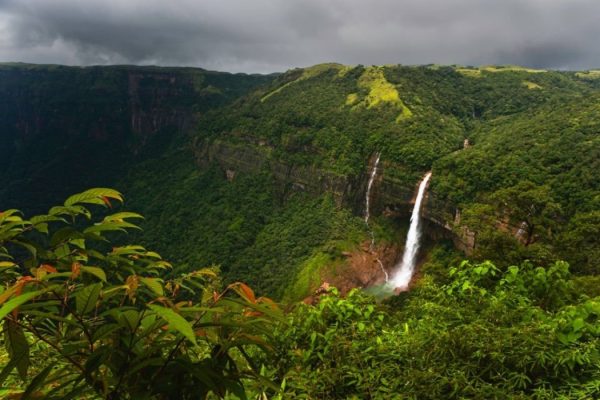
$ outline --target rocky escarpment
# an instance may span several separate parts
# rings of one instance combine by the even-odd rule
[[[271,79],[272,77],[210,72],[199,69],[121,66],[105,67],[73,67],[20,64],[0,64],[0,179],[7,184],[0,188],[0,203],[20,206],[27,210],[38,211],[72,193],[94,186],[112,186],[119,175],[124,173],[133,162],[155,157],[177,141],[194,126],[197,116],[210,109],[224,105]]]
[[[275,149],[264,142],[251,143],[247,141],[233,142],[220,140],[210,141],[198,139],[193,145],[199,167],[204,168],[211,164],[217,164],[228,180],[234,180],[238,174],[266,172],[270,173],[279,184],[283,201],[291,192],[304,192],[311,195],[330,193],[338,204],[353,208],[358,215],[364,212],[364,195],[373,160],[368,163],[360,176],[349,176],[336,174],[313,165],[296,165],[284,161],[274,155]],[[443,238],[452,240],[457,248],[467,253],[473,250],[475,243],[475,235],[461,224],[460,210],[453,205],[441,200],[433,193],[428,193],[424,201],[423,217],[426,221],[426,233],[434,240]],[[372,209],[375,214],[382,214],[394,217],[408,218],[414,203],[415,188],[405,184],[392,173],[394,168],[401,168],[392,163],[383,161],[379,169],[372,192]]]
[[[268,81],[270,77],[210,72],[200,69],[121,66],[88,68],[18,64],[0,64],[0,138],[4,148],[8,146],[15,149],[47,137],[71,138],[80,136],[92,141],[100,142],[110,140],[130,141],[131,137],[141,138],[143,142],[150,136],[168,128],[183,130],[192,126],[194,114],[223,105]]]
[[[299,191],[314,195],[325,193],[330,193],[339,205],[347,203],[354,193],[354,180],[350,177],[323,170],[311,165],[295,165],[281,160],[273,156],[274,149],[263,142],[254,143],[244,142],[238,144],[224,141],[218,141],[209,142],[198,140],[193,144],[198,163],[202,168],[211,163],[217,163],[231,181],[240,173],[250,173],[269,172],[279,184],[282,198],[287,197],[290,193]]]

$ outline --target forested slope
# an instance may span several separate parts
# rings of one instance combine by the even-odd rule
[[[598,173],[600,150],[600,81],[597,73],[529,70],[517,67],[395,66],[372,67],[326,64],[268,77],[237,76],[194,70],[118,67],[81,69],[12,65],[0,67],[2,139],[0,209],[0,318],[3,322],[0,380],[0,396],[62,398],[236,398],[583,399],[600,397],[600,295],[599,284],[600,191]],[[382,300],[378,286],[343,293],[321,282],[343,276],[356,287],[363,284],[346,275],[356,274],[356,262],[370,265],[363,272],[382,273],[374,257],[381,257],[392,269],[401,251],[416,184],[429,169],[434,173],[422,213],[426,223],[419,269],[409,291]],[[374,178],[369,228],[363,221],[366,182],[378,153],[382,157]],[[60,200],[55,197],[86,185],[111,185],[125,193],[99,188]],[[456,239],[467,232],[474,239],[463,254],[455,248]],[[296,302],[312,293],[312,305]],[[54,205],[46,214],[31,216]]]
[[[594,173],[598,159],[597,106],[597,81],[587,73],[529,70],[517,67],[375,66],[348,66],[325,64],[272,76],[230,75],[191,69],[141,67],[71,68],[55,66],[3,65],[1,71],[4,157],[2,203],[39,211],[63,195],[92,186],[115,186],[126,194],[125,207],[140,211],[148,218],[137,238],[178,263],[180,269],[219,264],[226,279],[246,279],[261,291],[280,296],[302,276],[318,276],[293,297],[305,295],[319,283],[318,275],[329,266],[346,264],[346,253],[357,250],[369,236],[359,218],[364,211],[364,194],[372,156],[381,152],[381,168],[374,186],[372,204],[377,234],[398,253],[414,187],[426,171],[433,170],[428,212],[437,217],[447,239],[458,237],[466,228],[478,235],[471,251],[474,258],[491,258],[502,264],[531,259],[539,263],[568,258],[576,272],[595,272],[598,183]],[[471,146],[463,150],[465,138]],[[533,203],[537,211],[528,215]],[[573,249],[588,248],[584,254]]]
[[[86,68],[21,64],[0,64],[0,178],[5,183],[0,190],[0,203],[40,212],[69,194],[93,186],[111,185],[131,167],[141,160],[150,159],[160,154],[171,145],[183,145],[186,141],[185,134],[194,128],[198,117],[209,109],[226,104],[261,84],[269,81],[272,77],[220,73],[191,68],[170,68],[119,66]]]

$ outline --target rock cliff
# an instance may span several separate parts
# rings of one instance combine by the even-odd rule
[[[274,155],[274,149],[264,143],[239,142],[235,143],[221,140],[209,141],[198,139],[193,144],[198,166],[203,169],[212,163],[217,164],[229,180],[233,180],[238,174],[266,172],[270,173],[280,186],[282,201],[293,191],[300,191],[312,195],[328,193],[334,197],[337,203],[354,209],[356,214],[364,212],[364,195],[370,170],[368,162],[361,176],[351,176],[339,175],[312,165],[294,165]],[[427,222],[425,226],[426,234],[435,239],[445,238],[452,240],[457,248],[468,254],[473,250],[476,236],[465,227],[461,225],[460,212],[455,206],[440,199],[433,193],[428,193],[422,213]],[[372,191],[372,204],[375,214],[385,214],[389,216],[409,217],[414,201],[415,187],[411,187],[394,178],[390,171],[399,166],[383,161]]]
[[[156,157],[173,144],[181,143],[183,135],[194,127],[197,116],[210,109],[224,105],[273,78],[272,77],[210,72],[192,68],[167,68],[124,66],[100,67],[74,67],[19,64],[0,64],[0,179],[7,184],[0,188],[0,203],[33,211],[40,211],[70,194],[94,186],[112,186],[119,175],[125,174],[132,162]]]

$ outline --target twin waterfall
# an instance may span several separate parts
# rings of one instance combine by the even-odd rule
[[[394,289],[405,290],[407,289],[412,277],[416,263],[416,259],[420,243],[420,212],[423,198],[429,181],[431,177],[431,172],[428,172],[420,183],[417,194],[410,221],[410,225],[408,233],[403,256],[401,262],[394,268],[396,271],[394,277],[389,281],[387,272],[379,258],[377,260],[385,276],[386,283]],[[365,214],[364,219],[368,228],[369,226],[371,190],[376,176],[381,154],[378,152],[369,179],[365,199]],[[370,250],[373,250],[375,243],[374,232],[370,230],[372,240]]]
[[[420,242],[420,211],[422,202],[428,182],[431,176],[431,172],[428,172],[420,184],[410,220],[410,225],[405,246],[404,252],[401,263],[396,269],[397,271],[392,280],[392,286],[401,290],[406,290],[411,280],[414,270]]]

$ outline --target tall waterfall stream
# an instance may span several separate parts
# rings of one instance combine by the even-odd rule
[[[409,230],[402,259],[395,269],[397,271],[391,281],[393,287],[402,290],[407,289],[412,277],[416,263],[416,259],[420,244],[420,211],[423,199],[428,182],[431,176],[431,172],[428,172],[420,183],[411,217]]]
[[[369,179],[366,192],[365,199],[365,223],[369,229],[370,234],[371,238],[370,250],[373,251],[375,244],[375,237],[374,233],[370,228],[369,224],[370,212],[370,203],[371,193],[374,181],[377,175],[377,171],[380,160],[381,153],[377,153],[377,154]],[[388,282],[389,278],[388,274],[383,264],[379,258],[376,259],[381,269],[385,276],[385,282]]]
[[[370,202],[371,192],[375,178],[377,174],[377,170],[380,160],[380,153],[377,153],[377,156],[373,166],[373,168],[370,174],[365,197],[365,215],[364,219],[366,224],[368,225],[370,216]]]

